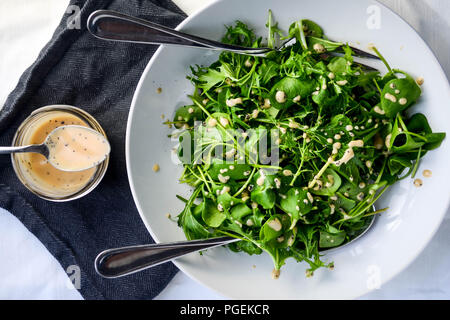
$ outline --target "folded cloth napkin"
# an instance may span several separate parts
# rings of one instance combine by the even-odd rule
[[[129,276],[116,279],[105,279],[96,274],[94,267],[94,259],[99,252],[109,248],[153,242],[140,218],[133,201],[127,178],[125,160],[125,132],[128,113],[134,91],[143,70],[158,46],[103,41],[92,36],[86,29],[86,22],[89,14],[98,9],[109,9],[136,16],[173,28],[185,18],[185,14],[171,2],[167,0],[72,0],[67,14],[63,18],[50,41],[41,52],[37,60],[22,76],[17,86],[8,98],[0,114],[0,145],[10,145],[15,131],[24,119],[34,110],[45,105],[58,104],[73,105],[85,110],[95,117],[106,131],[112,147],[111,159],[107,173],[98,187],[85,197],[70,202],[54,203],[40,199],[25,188],[15,176],[9,157],[0,156],[0,206],[10,211],[41,241],[60,263],[65,270],[74,270],[72,266],[78,266],[81,272],[80,292],[85,299],[152,299],[165,287],[178,270],[171,262]]]

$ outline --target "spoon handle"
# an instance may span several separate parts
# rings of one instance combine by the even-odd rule
[[[163,44],[178,45],[215,50],[225,50],[243,54],[256,55],[263,55],[273,49],[267,48],[249,48],[227,44],[203,38],[177,31],[173,29],[145,20],[108,10],[97,10],[90,15],[87,23],[87,27],[91,34],[101,39],[126,42],[130,42],[150,44]]]
[[[159,244],[140,245],[111,249],[105,250],[98,255],[95,261],[95,268],[98,274],[106,278],[116,278],[140,271],[163,263],[185,255],[194,252],[239,241],[240,239],[229,237],[221,237],[206,239]]]
[[[4,147],[0,147],[0,154],[20,153],[24,153],[28,152],[39,153],[43,154],[44,150],[42,145],[30,145],[26,146],[18,146]]]

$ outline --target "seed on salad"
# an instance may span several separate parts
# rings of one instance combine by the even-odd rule
[[[289,248],[290,247],[294,244],[295,240],[295,238],[294,234],[290,234],[292,235],[288,238],[287,244]]]
[[[276,188],[279,189],[281,187],[281,183],[280,179],[276,178],[274,180]]]
[[[229,125],[229,121],[228,119],[224,117],[220,117],[219,121],[220,123],[223,127],[227,127]]]
[[[218,178],[221,183],[227,183],[230,178],[230,176],[223,176],[221,173],[220,175],[219,173]]]
[[[260,186],[264,185],[265,180],[265,176],[263,175],[261,175],[256,181],[257,185]]]
[[[235,98],[233,99],[234,98],[226,100],[226,105],[229,107],[233,107],[239,104],[242,104],[243,103],[243,99],[241,98]]]
[[[294,129],[299,129],[300,127],[299,123],[296,122],[292,120],[290,120],[289,123],[289,128]]]
[[[263,109],[267,109],[271,107],[270,99],[266,98],[264,100],[264,104],[261,106]]]
[[[393,134],[388,134],[385,139],[385,144],[386,148],[388,148],[389,150],[391,141],[392,135]]]
[[[379,113],[377,114],[384,115],[385,113],[385,111],[378,106],[375,106],[373,110],[375,111],[373,112]]]
[[[423,77],[419,77],[416,79],[416,83],[420,86],[424,84],[424,78]]]
[[[231,190],[232,189],[228,186],[224,186],[220,192],[220,194],[222,194],[229,193]]]
[[[273,269],[272,274],[272,279],[279,279],[280,275],[280,270],[278,269]]]
[[[384,97],[385,99],[389,100],[394,103],[398,102],[397,101],[397,98],[393,95],[389,93],[386,93]]]
[[[334,204],[330,204],[330,215],[333,215],[335,212],[335,205]]]
[[[208,126],[211,127],[215,127],[217,124],[217,120],[214,118],[210,118],[208,121]]]
[[[337,154],[339,149],[341,149],[342,146],[340,142],[335,142],[333,145],[332,155],[333,154]]]

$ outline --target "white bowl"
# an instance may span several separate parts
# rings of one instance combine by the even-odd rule
[[[271,279],[272,261],[268,255],[250,256],[244,253],[236,254],[225,248],[211,249],[202,255],[194,254],[178,259],[174,263],[189,276],[225,296],[238,299],[348,299],[358,297],[382,285],[404,269],[416,258],[430,240],[442,221],[449,203],[450,173],[448,169],[449,142],[447,138],[440,148],[427,154],[421,163],[418,175],[425,169],[433,170],[433,178],[422,178],[424,186],[417,189],[409,178],[398,183],[387,192],[377,204],[378,208],[390,207],[388,211],[380,216],[369,233],[356,242],[326,255],[323,259],[336,262],[334,271],[318,270],[312,278],[305,278],[306,264],[288,260],[278,280]],[[364,0],[279,1],[271,0],[227,0],[214,3],[185,20],[177,29],[219,41],[224,32],[224,25],[232,25],[237,19],[247,23],[263,36],[267,33],[265,26],[268,10],[272,9],[275,19],[285,31],[292,22],[306,17],[320,24],[331,39],[348,42],[365,50],[370,43],[374,43],[393,67],[424,77],[423,96],[412,111],[419,111],[427,115],[434,132],[450,132],[449,84],[437,60],[424,42],[408,24],[384,6],[374,1]],[[171,150],[175,145],[167,136],[172,130],[162,124],[161,114],[171,119],[178,106],[191,103],[187,95],[192,93],[193,87],[186,77],[192,64],[207,65],[217,59],[218,53],[199,49],[163,46],[154,55],[144,72],[137,88],[131,107],[127,129],[126,150],[128,175],[134,199],[143,221],[151,235],[158,242],[185,240],[184,234],[177,224],[166,217],[167,212],[175,217],[184,207],[175,195],[189,196],[191,189],[177,182],[182,169],[171,160],[174,156]],[[152,170],[153,164],[160,164],[161,170],[156,173]],[[157,88],[162,88],[162,93],[157,93]]]

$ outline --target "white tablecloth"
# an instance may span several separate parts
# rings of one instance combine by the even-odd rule
[[[36,238],[14,216],[0,208],[0,299],[83,299],[71,283],[66,273],[55,259]],[[20,75],[36,58],[40,50],[50,38],[62,15],[67,8],[68,0],[0,0],[0,109],[8,94],[15,86]],[[450,217],[449,213],[435,237],[419,257],[402,273],[385,285],[361,299],[450,299]],[[450,76],[450,39],[448,35],[450,31],[450,0],[383,0],[382,2],[398,13],[416,29],[435,52],[448,77]],[[179,272],[157,299],[223,299],[223,297]],[[212,0],[174,0],[188,15],[208,4]]]

